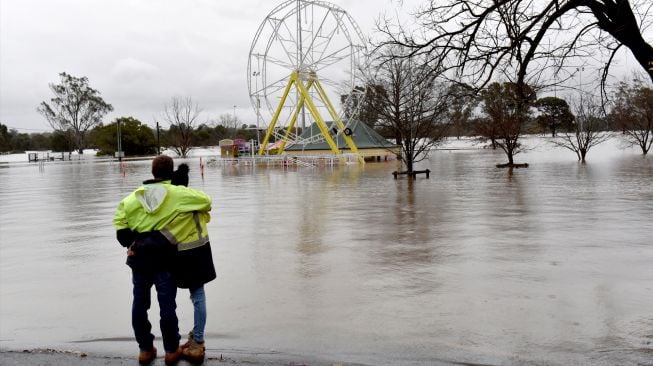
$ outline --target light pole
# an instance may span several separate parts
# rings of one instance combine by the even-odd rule
[[[257,141],[257,145],[260,145],[259,127],[260,111],[260,102],[258,88],[258,77],[260,76],[260,72],[258,71],[254,71],[252,75],[255,77],[255,82],[256,104],[256,127]]]
[[[120,119],[118,119],[116,120],[117,128],[117,151],[116,155],[117,155],[119,161],[122,161],[122,155],[121,136],[121,132]]]
[[[157,141],[157,156],[160,155],[160,130],[158,120],[156,123]]]

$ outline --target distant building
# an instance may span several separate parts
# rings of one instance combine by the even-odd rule
[[[234,158],[242,156],[251,156],[251,146],[249,142],[243,139],[234,139],[236,140],[228,139],[224,139],[219,141],[219,145],[222,158]]]

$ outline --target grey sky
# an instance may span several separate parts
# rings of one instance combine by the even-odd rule
[[[282,0],[0,0],[0,122],[22,132],[50,131],[50,126],[35,110],[40,102],[52,98],[48,83],[59,82],[58,74],[64,71],[72,75],[88,77],[92,87],[100,91],[104,99],[113,105],[114,111],[104,118],[107,123],[120,116],[132,116],[151,125],[160,118],[163,107],[173,96],[190,97],[203,109],[202,120],[215,121],[221,114],[232,113],[236,104],[236,113],[243,122],[255,124],[255,113],[249,101],[246,79],[249,48],[259,25]],[[373,35],[378,15],[387,14],[408,19],[407,14],[424,0],[331,0],[335,4],[346,10],[356,21],[366,36]],[[629,51],[625,50],[620,54],[620,67],[627,72],[640,69]]]
[[[58,74],[63,71],[78,77],[87,76],[91,86],[100,91],[104,99],[113,105],[114,111],[104,119],[108,122],[119,116],[132,116],[150,124],[160,115],[164,105],[172,96],[191,97],[203,108],[203,119],[217,120],[220,114],[233,113],[235,104],[238,117],[245,122],[254,123],[255,115],[248,98],[246,75],[249,48],[258,27],[268,13],[283,1],[225,0],[0,0],[0,122],[25,133],[51,130],[44,118],[35,111],[40,102],[52,98],[48,83],[59,82]],[[381,12],[403,12],[392,0],[335,0],[331,2],[345,9],[356,21],[364,33],[369,34],[374,30],[374,23]]]

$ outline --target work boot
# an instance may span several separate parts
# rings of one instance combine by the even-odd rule
[[[170,353],[166,353],[164,361],[166,365],[170,366],[175,365],[176,365],[181,358],[182,356],[182,352],[181,348],[176,348],[178,349],[174,352]]]
[[[193,339],[193,331],[190,331],[188,335],[188,341],[187,341],[179,347],[183,350],[189,347],[191,342]]]
[[[205,355],[205,349],[204,342],[198,342],[191,338],[188,342],[188,346],[182,350],[184,358],[190,362],[195,363],[202,363],[204,359]]]
[[[138,356],[138,360],[140,364],[149,364],[156,358],[157,350],[154,345],[150,351],[141,351]]]

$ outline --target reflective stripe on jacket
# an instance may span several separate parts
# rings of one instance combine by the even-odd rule
[[[177,251],[183,251],[200,247],[208,243],[209,239],[207,225],[210,220],[210,214],[205,211],[197,211],[179,214],[164,228],[159,231],[173,244],[177,245]]]
[[[128,228],[139,233],[167,228],[170,223],[176,220],[178,216],[190,213],[192,218],[192,212],[208,212],[211,208],[211,198],[203,192],[186,187],[172,185],[169,180],[141,186],[120,202],[113,220],[116,230]]]

